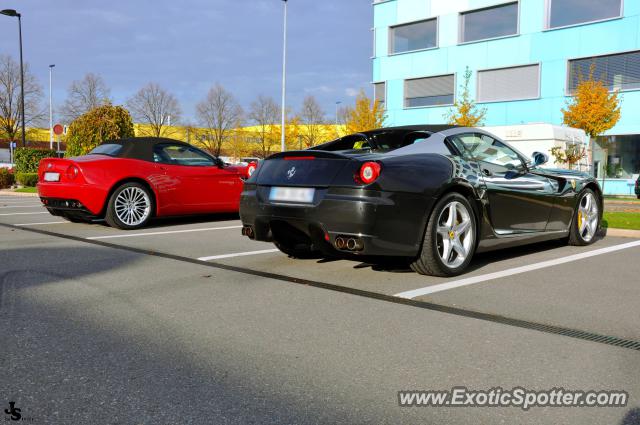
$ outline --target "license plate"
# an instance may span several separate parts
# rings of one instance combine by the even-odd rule
[[[48,182],[56,182],[60,180],[60,174],[56,172],[45,172],[44,176],[44,180]]]
[[[272,187],[270,193],[269,200],[272,201],[304,203],[312,203],[314,198],[315,190],[314,188],[302,188],[280,187]]]

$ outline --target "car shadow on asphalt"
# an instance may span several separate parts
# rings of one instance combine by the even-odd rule
[[[566,238],[554,240],[534,243],[526,245],[487,252],[475,254],[470,264],[465,272],[461,276],[485,267],[495,262],[509,260],[556,249],[567,246]],[[385,259],[386,260],[372,262],[364,261],[353,266],[354,269],[362,269],[369,268],[373,271],[391,273],[416,273],[409,268],[410,261],[406,259],[399,260]],[[606,229],[601,229],[595,242],[597,242],[606,236]]]
[[[183,225],[196,224],[220,222],[228,221],[239,220],[239,213],[217,213],[215,214],[192,215],[186,216],[178,216],[157,218],[153,218],[143,229],[150,229],[162,227]],[[99,224],[105,227],[110,227],[105,220],[98,220],[91,222],[94,224]]]
[[[157,275],[122,283],[104,275],[119,270],[124,270],[139,259],[139,255],[117,250],[87,247],[46,247],[40,246],[0,250],[0,332],[3,336],[0,360],[4,373],[0,386],[3,402],[10,400],[22,409],[24,420],[42,423],[300,423],[303,418],[313,418],[322,423],[354,423],[345,410],[338,412],[339,406],[328,408],[319,404],[301,406],[298,394],[277,392],[279,386],[256,372],[257,379],[245,371],[252,358],[218,335],[209,349],[208,361],[200,361],[189,342],[194,336],[189,332],[185,335],[161,309],[149,307],[145,299],[150,291],[165,295],[166,288],[158,291]]]

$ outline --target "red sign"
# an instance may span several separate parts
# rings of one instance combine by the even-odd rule
[[[54,124],[53,130],[54,134],[59,135],[63,134],[64,128],[61,124],[56,124],[55,126]]]

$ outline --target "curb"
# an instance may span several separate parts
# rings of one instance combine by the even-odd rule
[[[13,190],[5,189],[1,189],[0,191],[0,195],[5,195],[19,197],[38,197],[38,193],[28,193],[14,192]]]
[[[607,228],[606,231],[606,236],[636,238],[640,239],[640,230],[621,229],[613,228]]]

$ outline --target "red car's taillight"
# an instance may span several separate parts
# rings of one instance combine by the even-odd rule
[[[381,171],[381,165],[375,162],[366,162],[360,167],[359,173],[357,177],[356,182],[362,184],[362,183],[367,184],[373,183],[379,176]]]
[[[251,176],[255,171],[257,167],[258,166],[254,163],[250,163],[247,168],[247,177],[251,177]]]
[[[66,175],[68,179],[72,180],[76,178],[78,176],[79,172],[79,171],[78,167],[74,165],[70,165],[67,169],[66,171]]]

